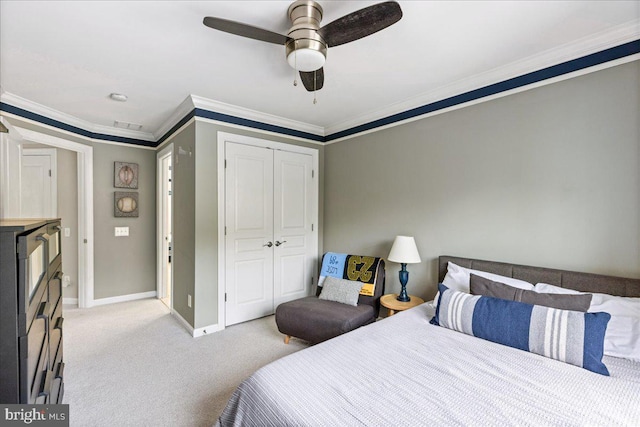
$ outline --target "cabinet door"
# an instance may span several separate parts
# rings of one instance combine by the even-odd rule
[[[274,156],[274,305],[276,307],[281,303],[310,295],[311,291],[317,248],[313,226],[316,199],[312,155],[283,151],[275,151]]]
[[[18,333],[20,336],[26,334],[29,327],[34,318],[40,302],[43,298],[43,294],[47,294],[48,254],[48,237],[46,226],[43,227],[18,237],[18,314],[26,313],[26,317],[20,318]],[[45,301],[49,298],[45,295],[44,299]]]
[[[274,312],[273,296],[273,150],[228,142],[225,147],[227,164],[225,176],[226,253],[226,326],[268,315]]]

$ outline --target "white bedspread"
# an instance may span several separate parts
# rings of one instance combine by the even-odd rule
[[[480,426],[517,425],[609,426],[616,425],[640,426],[640,363],[604,357],[611,376],[607,377],[577,367],[428,324],[434,310],[427,303],[423,305],[283,358],[257,371],[235,391],[219,421],[220,425],[273,426],[363,426],[476,425]]]

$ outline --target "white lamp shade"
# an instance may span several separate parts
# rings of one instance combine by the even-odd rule
[[[387,259],[392,262],[401,263],[420,263],[421,261],[414,238],[409,236],[396,236],[389,255]]]

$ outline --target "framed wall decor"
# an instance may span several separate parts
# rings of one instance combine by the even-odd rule
[[[118,162],[117,160],[114,164],[114,187],[119,188],[138,189],[138,163]]]
[[[114,217],[138,217],[139,213],[138,192],[115,192],[114,203]]]

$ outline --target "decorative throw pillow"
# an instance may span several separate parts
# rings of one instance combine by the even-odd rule
[[[572,295],[552,294],[540,293],[530,290],[526,290],[517,288],[479,276],[472,274],[470,276],[470,286],[471,294],[476,295],[480,295],[544,306],[565,310],[569,310],[583,312],[587,312],[591,303],[592,298],[591,294]]]
[[[609,372],[602,362],[605,330],[611,316],[607,313],[583,313],[482,296],[474,296],[448,289],[445,285],[439,284],[440,297],[437,304],[436,313],[430,323],[477,337],[537,354],[587,369],[593,372],[608,376]]]
[[[358,299],[363,283],[358,281],[353,281],[331,277],[327,277],[324,282],[319,298],[320,299],[333,301],[354,306],[357,306]]]
[[[601,293],[594,293],[588,312],[607,312],[612,316],[607,328],[604,344],[604,355],[628,359],[640,362],[640,298],[615,296]],[[581,292],[548,284],[538,283],[535,287],[535,292],[554,294],[562,294],[581,295]]]
[[[530,290],[534,290],[534,284],[521,280],[473,269],[466,268],[449,261],[447,264],[447,272],[442,283],[451,289],[462,292],[469,293],[470,291],[470,275],[473,274],[506,284],[510,286],[522,289]],[[438,301],[439,294],[437,293],[434,299],[434,305]]]

